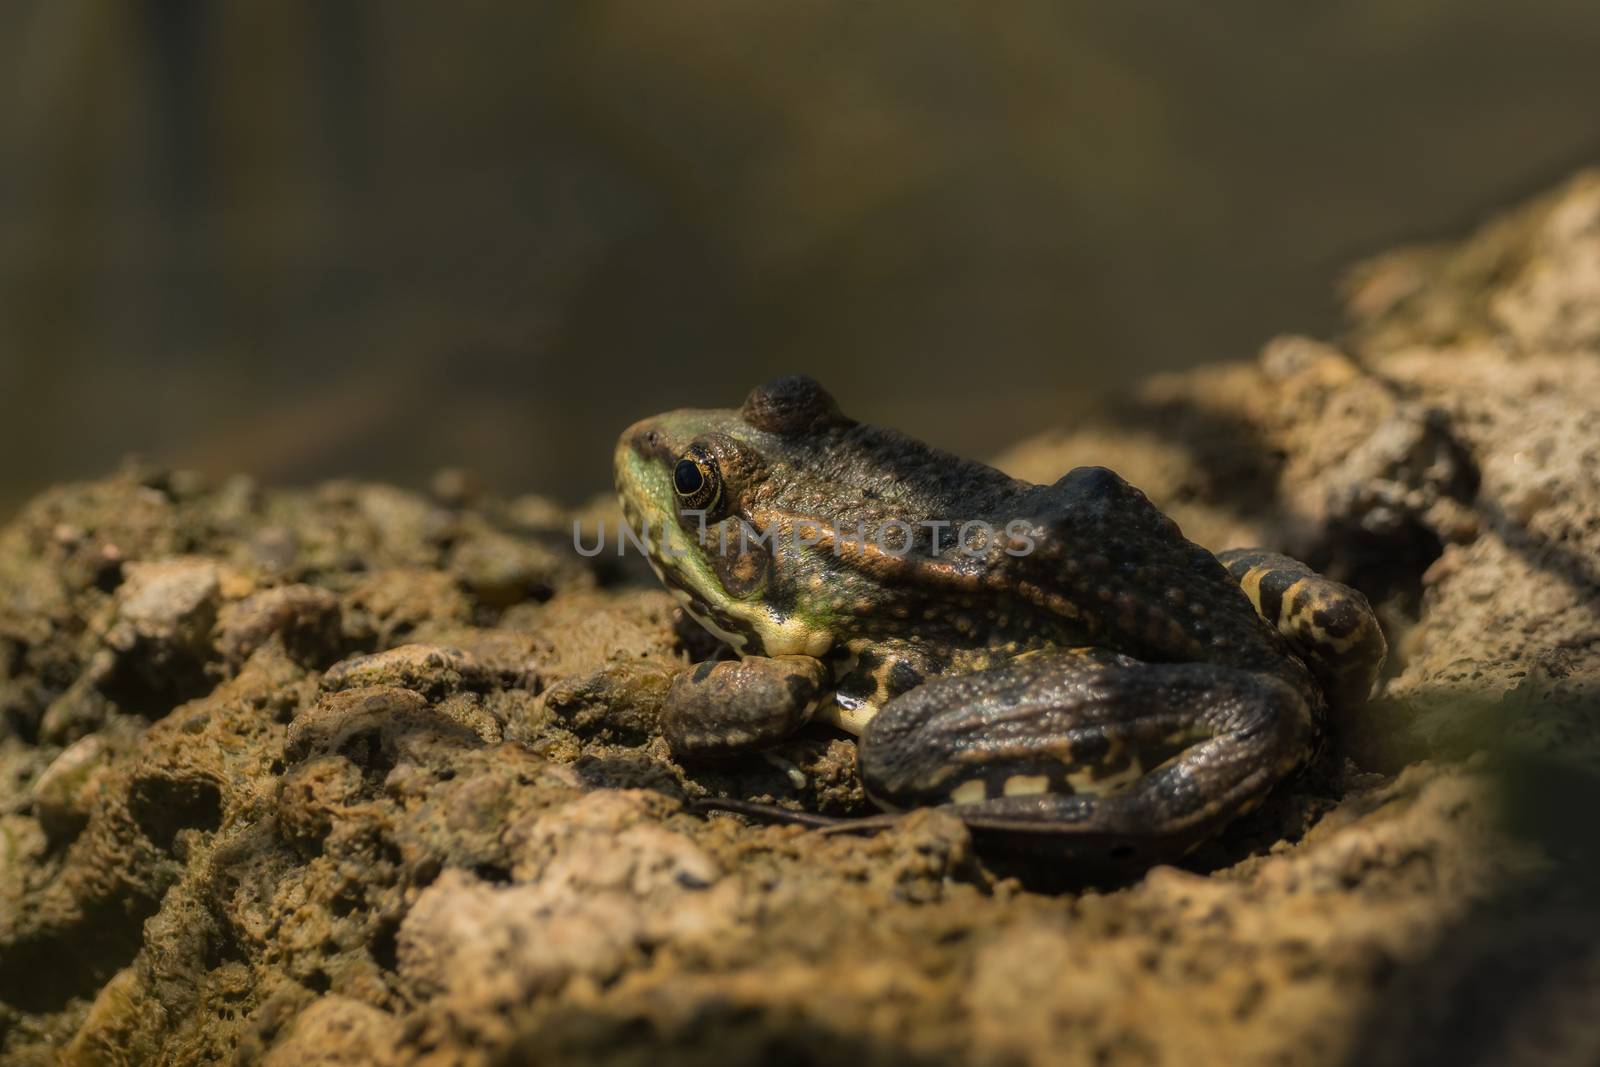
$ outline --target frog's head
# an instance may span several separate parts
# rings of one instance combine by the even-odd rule
[[[615,483],[628,525],[629,550],[641,542],[657,575],[699,622],[743,654],[823,654],[833,642],[825,597],[815,595],[822,584],[821,561],[790,546],[794,508],[781,512],[771,506],[773,478],[809,484],[830,443],[853,426],[818,382],[796,375],[755,388],[740,409],[683,409],[640,421],[624,431],[615,451]],[[813,498],[807,510],[820,511],[826,502]]]

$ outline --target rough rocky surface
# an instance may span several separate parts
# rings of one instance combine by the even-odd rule
[[[632,560],[574,554],[567,515],[540,500],[479,500],[449,477],[430,496],[359,483],[290,492],[142,469],[45,493],[0,531],[0,1063],[15,1064],[981,1063],[986,1064],[1594,1063],[1600,1056],[1600,875],[1592,851],[1600,737],[1600,175],[1585,175],[1457,245],[1393,253],[1351,276],[1351,332],[1334,343],[1280,338],[1256,360],[1151,382],[1083,423],[1017,446],[1000,463],[1042,481],[1080,462],[1106,463],[1144,487],[1203,544],[1278,546],[1364,588],[1381,608],[1396,654],[1379,699],[1347,716],[1322,762],[1186,863],[1118,884],[1088,885],[1048,857],[992,855],[940,811],[916,812],[879,837],[832,836],[688,813],[684,802],[711,792],[841,813],[864,811],[849,740],[815,727],[767,759],[688,769],[670,760],[654,718],[672,674],[711,648]]]

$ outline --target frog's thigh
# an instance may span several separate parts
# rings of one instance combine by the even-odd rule
[[[781,656],[701,663],[675,676],[661,711],[661,731],[675,755],[688,757],[730,754],[759,748],[782,740],[808,721],[825,694],[829,673],[820,661],[808,656]]]
[[[1281,633],[1314,674],[1333,706],[1356,704],[1369,697],[1381,671],[1388,649],[1376,616],[1365,596],[1355,589],[1323,577],[1294,558],[1257,549],[1235,549],[1217,556],[1254,604],[1259,614]]]
[[[860,773],[869,795],[888,808],[949,804],[973,827],[1055,834],[1111,844],[1168,842],[1190,846],[1251,807],[1309,754],[1315,733],[1305,698],[1288,685],[1265,675],[1207,664],[1149,664],[1103,653],[1039,655],[975,674],[936,679],[890,702],[867,727],[859,752]]]

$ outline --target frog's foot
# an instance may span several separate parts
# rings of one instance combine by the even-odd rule
[[[686,805],[688,810],[702,814],[720,812],[737,814],[761,823],[802,826],[825,833],[873,833],[892,828],[904,817],[898,813],[851,817],[830,816],[756,801],[719,797],[707,797],[691,801]]]
[[[887,701],[923,683],[926,678],[940,673],[947,665],[946,660],[917,642],[880,637],[856,649],[849,649],[846,659],[838,668],[833,699],[824,703],[819,712],[820,718],[855,736],[859,736],[876,713]]]
[[[1064,852],[1086,855],[1093,849],[1119,860],[1127,853],[1169,854],[1187,850],[1257,803],[1311,753],[1315,734],[1311,709],[1296,689],[1270,676],[1208,664],[1149,664],[1101,651],[1042,653],[994,669],[933,680],[887,703],[868,726],[859,749],[859,770],[869,796],[886,809],[944,804],[976,830],[1060,843]]]
[[[1380,674],[1387,652],[1386,642],[1367,598],[1357,590],[1326,578],[1291,557],[1256,549],[1235,549],[1217,556],[1254,604],[1259,614],[1279,631],[1312,672],[1333,706],[1348,706],[1368,699]]]
[[[830,672],[819,660],[806,656],[781,656],[701,663],[674,677],[661,711],[661,730],[675,756],[691,758],[730,755],[765,747],[783,740],[808,721],[825,695]]]

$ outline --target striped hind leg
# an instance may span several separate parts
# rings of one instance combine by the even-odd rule
[[[1209,664],[1148,664],[1117,654],[1091,650],[1042,653],[976,673],[936,678],[889,701],[867,726],[858,751],[860,775],[870,798],[887,809],[943,805],[975,830],[1048,843],[1055,850],[1074,856],[1181,853],[1255,805],[1309,755],[1315,737],[1311,711],[1301,693],[1269,675]]]
[[[1312,672],[1332,706],[1350,706],[1370,697],[1388,652],[1385,639],[1368,600],[1360,591],[1323,577],[1292,557],[1256,549],[1237,549],[1220,553],[1218,558],[1254,604],[1259,614],[1279,631]]]

